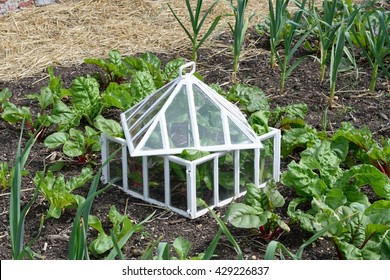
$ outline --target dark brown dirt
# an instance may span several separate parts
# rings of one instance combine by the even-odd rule
[[[145,225],[145,232],[136,234],[123,249],[125,256],[129,259],[138,259],[149,243],[161,237],[161,241],[172,243],[176,237],[183,236],[192,243],[191,255],[203,252],[217,233],[218,227],[212,216],[206,215],[194,220],[185,219],[178,215],[131,197],[116,188],[112,188],[94,200],[92,213],[100,217],[105,227],[109,229],[108,212],[111,205],[115,205],[119,212],[125,213],[137,223],[156,211],[153,220]],[[321,120],[328,103],[329,82],[319,83],[318,63],[309,56],[304,61],[288,79],[284,96],[279,94],[279,69],[271,69],[269,65],[269,56],[265,39],[260,39],[252,30],[248,37],[245,54],[241,61],[238,77],[240,81],[260,87],[266,94],[272,107],[298,103],[306,103],[310,109],[306,121],[318,129],[323,129]],[[340,74],[337,85],[337,108],[328,111],[329,126],[325,129],[330,133],[338,128],[341,122],[348,121],[357,127],[368,126],[377,138],[390,136],[390,98],[385,80],[379,77],[375,93],[367,93],[370,77],[368,65],[361,64],[359,79],[355,79],[354,72],[345,72]],[[43,259],[67,259],[68,243],[73,221],[75,210],[67,210],[58,220],[52,219],[46,220],[44,229],[33,248]],[[232,57],[227,48],[220,48],[200,50],[197,69],[204,77],[206,83],[217,83],[226,88],[230,87]],[[47,81],[43,75],[12,82],[0,82],[0,89],[8,87],[14,95],[13,100],[17,104],[37,108],[37,104],[25,98],[27,94],[39,92],[40,88],[46,85]],[[229,227],[244,253],[246,259],[262,259],[268,242],[260,238],[257,232]],[[24,203],[32,195],[32,179],[37,171],[42,170],[44,159],[52,153],[41,143],[37,143],[33,148],[27,167],[30,174],[24,178],[22,195]],[[0,160],[10,162],[14,159],[20,128],[0,120]],[[9,189],[0,190],[0,259],[11,259],[8,219]],[[37,231],[41,215],[45,213],[48,205],[42,197],[38,197],[27,217],[26,226],[26,240],[33,238]],[[331,243],[325,239],[321,239],[306,249],[304,255],[304,259],[336,259],[337,255]],[[278,239],[292,251],[296,251],[303,242],[311,235],[302,231],[298,225],[291,225],[291,232],[282,234]],[[61,76],[67,88],[75,77],[94,73],[98,70],[94,67],[86,65],[64,68],[55,68],[55,74]],[[236,253],[224,236],[216,249],[216,259],[236,259]],[[62,172],[67,178],[78,173],[80,166],[70,163]],[[294,196],[293,191],[287,187],[279,186],[281,192],[289,202]],[[279,213],[288,222],[286,208]],[[173,56],[189,57],[187,53],[178,53]],[[222,217],[226,208],[216,210]],[[172,57],[160,56],[163,61],[169,61]],[[229,40],[229,36],[220,37],[222,42]],[[282,161],[282,166],[286,166],[290,159]],[[86,194],[88,185],[81,191]],[[91,231],[91,237],[97,234]]]

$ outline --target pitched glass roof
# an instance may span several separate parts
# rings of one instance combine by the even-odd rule
[[[228,150],[260,148],[263,146],[239,109],[201,81],[192,75],[195,71],[195,64],[192,62],[181,66],[179,77],[158,90],[128,110],[121,114],[121,120],[131,157],[132,156],[180,154],[184,149],[196,149],[206,151],[223,151]],[[190,73],[182,74],[185,67],[192,67]]]

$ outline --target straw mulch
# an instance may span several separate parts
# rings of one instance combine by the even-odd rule
[[[7,81],[31,76],[43,71],[49,66],[68,66],[82,63],[85,58],[106,56],[109,50],[117,49],[125,55],[129,55],[148,51],[158,53],[171,53],[180,49],[189,49],[189,41],[185,34],[168,9],[166,3],[169,2],[171,6],[184,21],[187,17],[187,11],[183,0],[104,0],[64,0],[58,3],[48,6],[31,8],[17,13],[12,13],[0,18],[0,80]],[[267,7],[267,1],[251,1],[251,5],[248,10],[256,11],[258,18],[253,21],[255,24]],[[231,9],[221,2],[209,18],[210,21],[218,14],[229,13]],[[214,33],[216,37],[220,33],[228,30],[226,22],[228,18],[227,16]],[[204,7],[208,7],[212,0],[204,1]]]

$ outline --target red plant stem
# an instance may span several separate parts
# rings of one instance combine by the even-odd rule
[[[385,172],[385,173],[390,179],[390,169],[389,164],[384,164],[384,167],[383,165]]]
[[[366,239],[363,243],[359,248],[360,250],[364,248],[368,241],[373,237],[376,232],[375,230],[373,233],[372,232],[368,238],[366,238]]]
[[[332,242],[336,250],[337,256],[340,261],[341,259],[342,261],[343,257],[337,245],[334,240],[334,238],[332,238]]]
[[[377,159],[376,163],[379,170],[383,173],[385,173],[385,171],[383,167],[379,161]]]

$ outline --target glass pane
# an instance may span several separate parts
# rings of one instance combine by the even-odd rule
[[[233,197],[234,195],[234,184],[235,180],[234,179],[235,174],[234,171],[234,154],[235,153],[231,152],[223,156],[219,157],[218,166],[219,164],[219,201],[222,201]]]
[[[163,203],[165,203],[164,179],[164,162],[163,158],[155,156],[152,156],[148,157],[148,168],[149,190],[149,197],[154,199]]]
[[[268,138],[270,139],[263,140],[262,143],[264,147],[261,149],[260,154],[260,175],[259,173],[260,184],[265,182],[273,178],[273,160],[274,156],[273,145],[273,138]]]
[[[254,150],[241,150],[240,153],[240,190],[239,188],[240,193],[246,191],[246,184],[250,183],[254,183],[254,159],[255,155]]]
[[[125,112],[126,119],[128,120],[128,128],[129,128],[150,108],[151,108],[158,99],[163,96],[164,96],[165,101],[170,94],[174,89],[174,87],[168,91],[167,91],[172,84],[173,83],[170,83],[159,89],[146,99],[145,99],[137,104],[136,105]],[[165,102],[163,101],[159,101],[159,104],[155,104],[158,105]]]
[[[231,143],[234,144],[241,144],[250,143],[252,142],[243,132],[228,116],[228,122],[229,126]]]
[[[146,142],[144,146],[141,150],[146,150],[163,149],[163,144],[162,139],[161,128],[160,123],[158,123]]]
[[[193,90],[196,110],[198,127],[199,131],[200,143],[203,146],[224,145],[224,138],[222,122],[221,111],[219,107],[215,105],[214,101],[213,101],[195,85],[193,85]]]
[[[122,160],[122,153],[118,152],[114,158],[109,162],[108,167],[109,165],[108,171],[109,169],[109,179],[111,182],[115,182],[116,185],[123,187],[123,181]],[[107,139],[108,147],[108,156],[111,156],[117,149],[121,148],[122,145],[118,143],[111,141]]]
[[[182,148],[189,147],[193,145],[193,139],[191,125],[189,110],[188,99],[187,91],[185,86],[182,87],[171,103],[167,109],[165,114],[168,133],[169,142],[170,148]]]
[[[186,178],[187,180],[186,166],[181,165],[173,162],[169,162],[170,174],[171,202],[171,206],[182,210],[187,211],[189,206],[187,204],[187,183]]]
[[[142,195],[143,195],[143,185],[142,164],[142,157],[128,157],[128,186],[129,190],[131,190]]]
[[[209,207],[214,206],[214,178],[213,169],[214,162],[215,161],[211,160],[196,166],[196,198],[200,198],[204,200]],[[197,211],[206,208],[202,205],[197,206]]]
[[[161,109],[165,103],[166,99],[168,99],[169,95],[169,94],[162,98],[158,104],[154,104],[154,106],[151,110],[144,115],[143,115],[141,120],[135,124],[139,117],[139,116],[138,112],[130,121],[129,128],[130,126],[130,135],[133,137],[143,128],[150,125],[152,120],[154,119]],[[142,109],[139,111],[145,113],[146,109],[150,109],[149,103],[150,102],[146,102]]]

